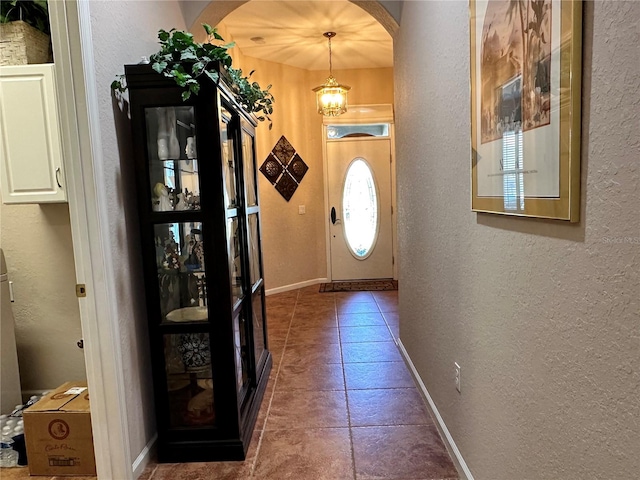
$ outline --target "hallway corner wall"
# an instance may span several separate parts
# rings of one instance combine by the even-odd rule
[[[584,2],[581,222],[577,224],[472,213],[470,198],[469,4],[465,1],[404,2],[400,31],[395,40],[396,121],[400,255],[400,337],[472,474],[477,480],[616,478],[636,478],[640,463],[637,453],[640,379],[640,173],[637,162],[640,157],[640,72],[639,39],[640,2]],[[454,384],[454,361],[461,366],[462,390],[458,394]]]
[[[96,160],[95,168],[99,170],[104,181],[102,188],[106,193],[107,203],[103,206],[109,224],[100,227],[110,229],[111,243],[103,247],[107,250],[115,285],[107,286],[115,296],[114,302],[121,343],[124,384],[128,408],[125,412],[130,443],[131,458],[140,460],[140,455],[156,433],[150,364],[147,320],[141,268],[138,219],[133,166],[128,138],[130,131],[126,110],[114,100],[110,85],[116,75],[123,73],[125,64],[137,64],[141,58],[158,50],[157,29],[185,28],[178,1],[148,2],[125,2],[93,1],[89,5],[91,20],[93,53],[95,61],[94,79],[100,107],[98,147],[101,155]]]

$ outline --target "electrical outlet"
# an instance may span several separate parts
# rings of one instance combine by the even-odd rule
[[[454,362],[455,370],[455,386],[457,391],[461,393],[461,369],[457,362]]]
[[[299,211],[299,215],[304,215],[306,213],[306,209],[305,205],[299,205],[298,209]]]

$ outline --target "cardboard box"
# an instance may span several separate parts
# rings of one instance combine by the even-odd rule
[[[29,471],[31,475],[61,476],[66,475],[96,475],[95,462],[88,391],[84,382],[67,382],[24,411],[23,415]]]

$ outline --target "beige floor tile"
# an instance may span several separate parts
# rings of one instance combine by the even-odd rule
[[[270,341],[275,342],[284,342],[286,340],[289,329],[288,327],[276,326],[275,327],[271,326],[268,330],[268,337]]]
[[[341,303],[350,302],[354,303],[363,302],[369,302],[374,299],[372,292],[366,291],[359,291],[357,292],[335,292],[336,302]]]
[[[340,327],[353,326],[385,325],[386,323],[382,314],[378,312],[370,312],[366,313],[347,313],[338,315],[338,323]]]
[[[319,290],[321,285],[317,284],[313,285],[299,289],[298,290],[298,299],[309,296],[315,296],[332,297],[334,292],[325,292],[321,293]]]
[[[292,291],[284,292],[267,296],[265,297],[267,306],[278,305],[283,305],[287,306],[294,305],[298,297],[298,293],[297,289]]]
[[[285,365],[281,366],[276,385],[276,391],[281,390],[291,390],[295,389],[302,390],[340,390],[344,389],[344,376],[341,364],[301,364],[299,365]]]
[[[157,468],[158,464],[154,462],[151,463],[147,465],[147,466],[140,476],[137,480],[150,480],[155,472]]]
[[[349,432],[349,428],[327,428],[323,429],[265,431],[253,478],[264,480],[348,480],[353,478],[353,468]]]
[[[310,311],[302,313],[296,313],[293,317],[291,323],[291,328],[310,327],[322,327],[333,328],[337,327],[337,315],[335,311],[325,312]]]
[[[398,312],[398,304],[397,300],[389,300],[377,299],[376,302],[378,307],[381,312]]]
[[[356,479],[400,479],[404,478],[423,479],[457,478],[457,472],[434,425],[404,425],[402,426],[358,427],[352,428],[356,475]]]
[[[244,480],[250,478],[251,468],[250,462],[240,462],[213,462],[191,463],[167,464],[159,464],[150,480]]]
[[[296,307],[294,314],[294,316],[300,316],[327,317],[331,318],[336,316],[336,309],[335,305],[305,305],[303,304]]]
[[[402,361],[402,358],[395,343],[391,341],[389,342],[342,343],[342,356],[344,363],[368,363],[377,362]]]
[[[387,326],[378,326],[374,325],[372,326],[365,326],[343,327],[340,328],[340,340],[342,344],[349,343],[378,342],[385,342],[392,341],[392,336]]]
[[[97,480],[97,476],[76,476],[60,475],[51,477],[51,480],[67,480],[71,479],[78,480]],[[48,479],[48,476],[33,476],[29,477],[25,477],[33,480],[37,480]],[[3,471],[0,471],[0,479],[5,480],[5,478],[3,475]]]
[[[335,307],[336,301],[333,296],[321,295],[308,295],[300,297],[295,305],[296,309],[303,306],[316,306]]]
[[[348,427],[347,405],[345,391],[341,390],[333,391],[322,391],[280,390],[275,393],[264,430],[299,429],[337,427]]]
[[[9,468],[4,468],[0,469],[0,480],[26,480],[32,478],[40,480],[48,480],[52,477],[46,476],[30,477],[28,467],[13,467]],[[95,479],[95,477],[92,478]]]
[[[422,398],[415,388],[396,389],[348,390],[348,397],[349,411],[352,426],[413,425],[422,425],[433,424]]]
[[[342,360],[340,344],[336,343],[332,344],[307,344],[287,345],[282,358],[282,365],[292,365],[313,364],[330,363],[339,364]]]
[[[383,312],[382,314],[386,322],[390,325],[395,324],[395,325],[399,324],[399,314],[396,312]]]
[[[375,302],[367,302],[363,303],[351,303],[338,306],[338,314],[343,315],[351,313],[375,313],[379,312],[379,308]]]
[[[347,390],[360,389],[393,388],[410,388],[415,386],[412,378],[403,362],[380,362],[376,363],[360,363],[344,364],[344,369]]]
[[[315,327],[302,327],[293,329],[291,329],[287,338],[287,345],[302,344],[332,344],[339,343],[340,339],[337,328]]]
[[[341,297],[336,298],[336,303],[339,309],[340,308],[350,305],[361,304],[367,304],[376,305],[376,302],[373,296],[368,292],[356,292],[362,294],[366,294],[368,295],[350,296],[352,297],[340,298]]]
[[[381,300],[397,301],[398,299],[398,292],[397,290],[393,291],[389,290],[391,291],[373,291],[372,294],[376,300],[382,299]]]

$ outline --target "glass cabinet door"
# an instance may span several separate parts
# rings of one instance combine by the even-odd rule
[[[238,200],[236,182],[236,162],[233,137],[233,133],[230,127],[232,116],[231,112],[223,106],[221,106],[220,123],[221,149],[222,171],[223,171],[225,206],[227,208],[234,208],[238,206]]]
[[[202,224],[197,222],[158,224],[154,226],[157,272],[160,303],[161,323],[197,322],[207,321],[208,317],[205,270],[206,266],[202,238]]]
[[[200,190],[195,131],[194,108],[187,106],[177,107],[157,107],[145,109],[149,176],[151,193],[151,207],[153,211],[169,211],[196,210],[200,209]]]
[[[164,335],[164,351],[168,401],[169,407],[169,424],[170,428],[194,426],[211,426],[216,424],[214,401],[213,378],[209,337],[209,333],[181,333]]]
[[[252,304],[254,352],[256,364],[260,369],[262,357],[266,349],[264,315],[265,311],[264,306],[264,288],[262,287],[253,294]]]
[[[255,175],[254,154],[254,137],[247,132],[244,127],[248,123],[243,119],[242,124],[243,127],[241,135],[242,141],[243,163],[244,169],[244,177],[246,193],[246,206],[251,207],[257,205],[256,179]]]
[[[248,216],[248,234],[249,258],[250,278],[252,287],[262,278],[260,253],[260,242],[259,231],[258,214],[252,214]]]
[[[234,318],[233,324],[234,336],[234,345],[236,372],[236,379],[238,394],[238,403],[241,405],[248,390],[250,374],[249,365],[248,334],[248,324],[244,307],[240,312],[240,315]]]
[[[227,233],[230,275],[230,279],[232,290],[233,306],[244,297],[242,252],[241,247],[240,230],[240,226],[237,216],[227,220]]]

